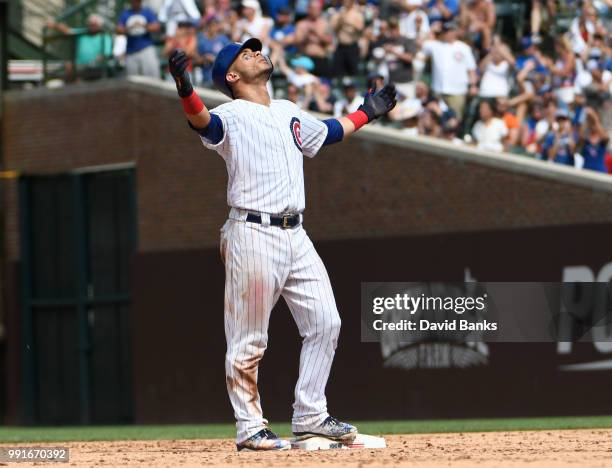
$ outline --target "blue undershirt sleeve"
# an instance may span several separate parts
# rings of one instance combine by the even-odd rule
[[[344,135],[344,131],[342,126],[338,120],[334,118],[322,120],[323,122],[328,128],[328,132],[326,138],[323,143],[324,146],[342,141]]]
[[[223,127],[222,122],[219,116],[211,112],[211,119],[209,123],[205,128],[201,129],[196,128],[188,121],[189,126],[203,137],[207,139],[210,143],[215,144],[219,143],[223,138]]]

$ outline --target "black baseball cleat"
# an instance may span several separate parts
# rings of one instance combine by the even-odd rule
[[[342,422],[332,416],[328,416],[319,426],[310,431],[304,432],[294,432],[294,435],[298,441],[314,437],[323,437],[337,441],[351,443],[359,433],[356,427],[350,424]]]
[[[269,429],[265,428],[241,443],[237,445],[237,451],[261,451],[284,450],[291,449],[291,444],[289,441],[281,439]]]

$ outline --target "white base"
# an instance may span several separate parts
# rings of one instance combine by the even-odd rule
[[[313,437],[305,440],[297,441],[295,439],[291,441],[292,447],[294,449],[300,449],[310,451],[337,449],[348,449],[367,448],[371,449],[386,448],[386,442],[384,438],[367,435],[358,434],[352,443],[347,444],[322,437]]]

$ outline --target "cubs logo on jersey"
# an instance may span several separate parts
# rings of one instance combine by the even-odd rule
[[[301,127],[301,122],[297,117],[293,117],[290,123],[290,128],[293,138],[294,143],[301,152],[302,150]]]

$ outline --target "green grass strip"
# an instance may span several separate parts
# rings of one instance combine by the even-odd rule
[[[148,425],[29,427],[0,426],[0,443],[20,442],[24,443],[43,442],[134,440],[234,438],[236,427],[232,424],[204,424],[200,425]],[[358,421],[354,422],[363,434],[411,434],[534,430],[584,429],[589,428],[612,428],[612,416],[517,418],[491,419],[420,420],[382,421]],[[272,423],[271,428],[282,436],[290,436],[290,425],[286,423]]]

